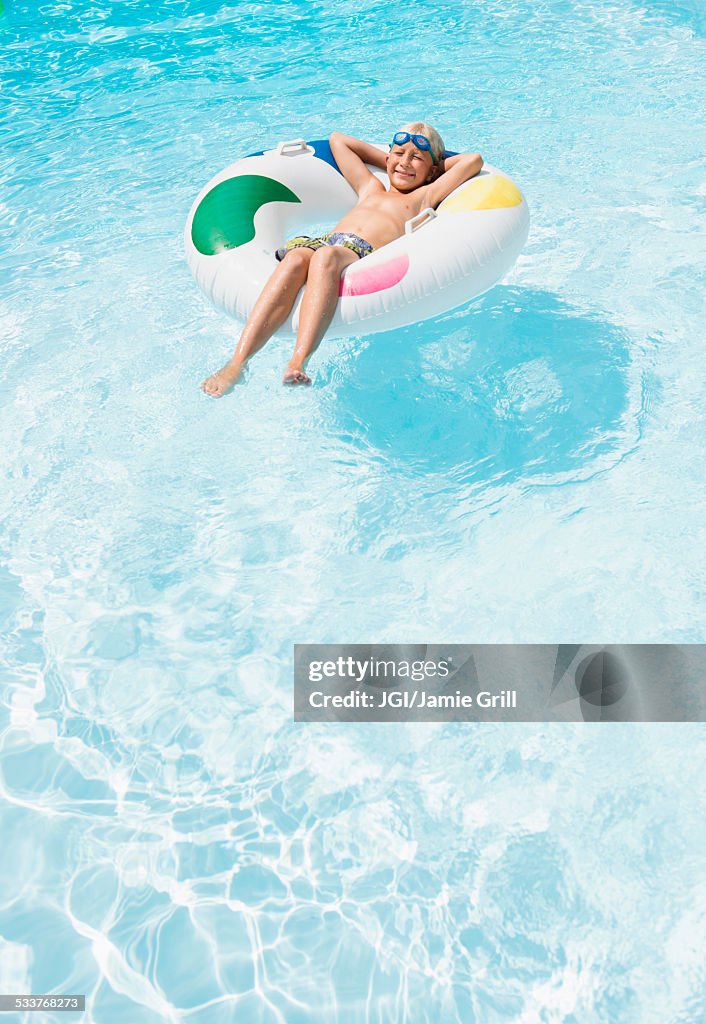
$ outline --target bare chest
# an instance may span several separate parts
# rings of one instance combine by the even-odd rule
[[[402,224],[419,213],[424,207],[426,190],[421,189],[416,193],[408,196],[392,195],[386,192],[376,193],[363,199],[358,205],[359,210],[391,218]]]

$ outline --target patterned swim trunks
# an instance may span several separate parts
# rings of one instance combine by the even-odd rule
[[[372,245],[360,237],[350,232],[332,232],[319,237],[297,236],[287,241],[284,247],[277,249],[275,255],[277,260],[281,261],[287,253],[294,249],[304,247],[316,250],[325,246],[342,246],[352,250],[360,259],[374,251]]]

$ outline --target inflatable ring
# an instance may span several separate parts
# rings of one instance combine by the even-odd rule
[[[471,301],[494,285],[511,269],[528,236],[529,214],[526,201],[514,183],[500,171],[486,164],[477,176],[459,186],[434,210],[428,208],[406,224],[405,234],[346,268],[341,276],[338,305],[329,331],[339,337],[389,330],[438,315]],[[327,141],[306,142],[300,139],[281,143],[274,149],[246,156],[217,174],[196,198],[185,226],[185,244],[188,263],[200,288],[215,305],[237,319],[246,321],[264,284],[276,266],[275,250],[296,234],[316,235],[332,230],[339,219],[355,205],[357,195],[340,172]],[[296,335],[301,293],[289,318],[277,334]],[[376,167],[369,168],[387,187],[387,174]]]

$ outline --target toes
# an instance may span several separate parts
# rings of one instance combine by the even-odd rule
[[[283,383],[289,385],[304,385],[311,384],[311,379],[306,374],[301,371],[290,371],[283,377]]]
[[[222,390],[217,382],[209,378],[202,383],[201,388],[205,393],[212,397],[220,397]]]

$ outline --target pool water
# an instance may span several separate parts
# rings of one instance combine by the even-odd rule
[[[296,725],[291,721],[293,642],[704,642],[703,317],[706,187],[700,119],[706,104],[706,15],[700,1],[452,0],[390,5],[378,0],[239,2],[69,0],[38,5],[6,0],[1,18],[0,291],[2,498],[0,609],[2,689],[0,991],[87,993],[86,1021],[98,1024],[505,1024],[696,1024],[705,1018],[706,891],[702,882],[704,733],[701,726]],[[529,242],[512,273],[476,304],[406,330],[321,344],[311,389],[285,390],[279,382],[290,344],[273,340],[251,365],[246,384],[219,402],[205,398],[197,385],[231,353],[238,327],[207,306],[182,257],[182,226],[197,191],[226,163],[286,138],[323,138],[334,128],[379,142],[414,117],[432,121],[450,149],[477,149],[521,186],[533,213]]]

